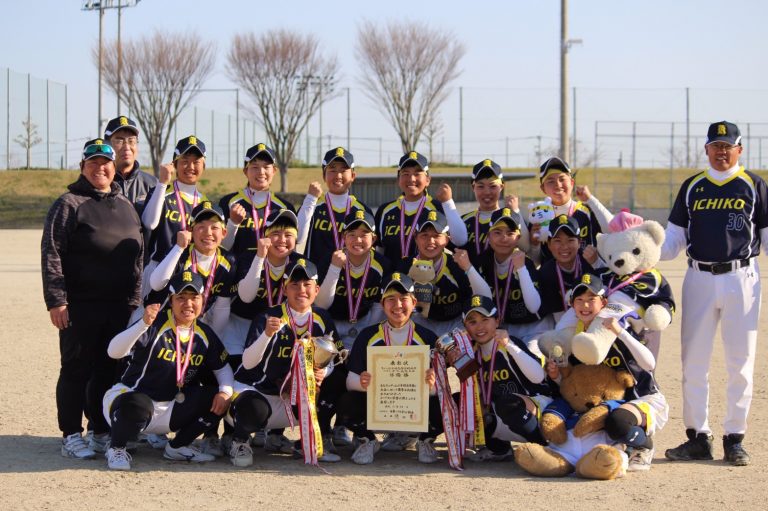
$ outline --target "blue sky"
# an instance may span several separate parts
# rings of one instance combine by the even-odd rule
[[[396,159],[399,151],[392,129],[359,89],[354,51],[357,24],[362,20],[416,20],[453,31],[468,47],[456,87],[464,87],[464,163],[470,164],[488,155],[514,166],[533,164],[534,137],[542,136],[542,146],[552,146],[558,133],[559,39],[559,0],[519,1],[390,1],[384,2],[305,1],[267,2],[260,1],[142,0],[137,7],[123,11],[123,37],[137,37],[157,29],[170,32],[192,32],[217,45],[219,58],[208,88],[233,87],[226,74],[224,57],[234,34],[280,27],[317,35],[326,51],[338,55],[342,72],[340,87],[352,87],[352,152],[357,147],[361,164],[378,165],[378,142],[353,139],[382,138],[384,165]],[[663,163],[668,124],[685,120],[685,87],[691,87],[691,117],[695,136],[704,132],[706,122],[727,118],[752,125],[752,137],[764,136],[768,161],[768,123],[768,110],[765,57],[768,47],[763,24],[768,18],[768,2],[760,0],[717,2],[709,0],[648,0],[641,2],[613,0],[570,0],[569,35],[584,41],[570,52],[570,83],[577,88],[577,136],[583,146],[594,147],[594,121],[603,123],[599,153],[604,160],[628,157],[629,145],[615,134],[630,132],[630,124],[607,124],[611,121],[641,121],[638,132],[658,135],[658,140],[637,150],[638,165]],[[89,54],[98,37],[97,13],[80,11],[82,1],[41,0],[34,3],[5,1],[0,26],[0,43],[4,49],[0,67],[69,85],[69,139],[73,141],[95,135],[97,76]],[[459,97],[454,90],[443,109],[444,132],[435,153],[454,160],[458,157]],[[346,100],[337,98],[324,106],[323,133],[335,145],[346,141]],[[224,115],[234,112],[233,99],[209,92],[196,101],[202,112],[212,109]],[[105,14],[105,36],[116,37],[117,15],[113,10]],[[107,92],[103,104],[106,118],[115,114],[115,98]],[[191,131],[191,118],[187,115],[180,130]],[[309,135],[318,136],[318,121],[313,119]],[[248,139],[261,137],[259,128]],[[224,140],[221,127],[216,140]]]

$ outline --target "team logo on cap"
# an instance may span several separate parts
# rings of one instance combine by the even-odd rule
[[[195,136],[190,136],[188,139],[189,144],[191,145],[195,145],[197,144],[197,140]]]
[[[431,211],[428,213],[427,220],[432,221],[436,221],[437,219],[436,211]]]
[[[343,157],[345,153],[344,149],[340,147],[338,149],[337,147],[335,154],[339,157]]]
[[[119,124],[122,126],[126,126],[128,125],[128,121],[126,117],[125,118],[124,116],[119,118]]]
[[[391,277],[392,281],[396,281],[400,282],[401,281],[401,277],[400,273],[394,272]]]
[[[589,285],[590,283],[591,285],[591,275],[587,274],[585,274],[582,276],[581,283]]]
[[[264,151],[266,147],[265,144],[261,143],[257,145],[257,151]]]
[[[481,306],[481,300],[479,296],[473,296],[471,302],[471,306],[473,307],[477,307]]]
[[[491,167],[492,165],[492,161],[489,159],[485,159],[483,162],[483,166],[486,167]]]
[[[363,220],[365,217],[364,211],[362,210],[357,210],[355,214],[355,219],[359,220]]]
[[[502,216],[511,216],[511,210],[508,208],[503,208],[502,212]]]
[[[417,153],[413,151],[409,153],[409,158],[412,159],[416,160],[417,158]]]
[[[192,282],[192,273],[189,271],[185,271],[182,275],[182,281],[185,282]]]
[[[210,202],[206,201],[202,203],[202,208],[205,209],[212,209],[212,205]]]
[[[296,265],[303,267],[306,267],[306,260],[304,259],[298,259],[296,263]]]
[[[722,124],[719,124],[717,128],[717,131],[718,135],[727,135],[727,129],[726,125]]]
[[[560,225],[567,224],[568,220],[568,219],[567,215],[560,215],[558,218],[559,223]]]
[[[94,143],[96,145],[101,145],[103,144],[103,140],[101,139],[96,139]]]

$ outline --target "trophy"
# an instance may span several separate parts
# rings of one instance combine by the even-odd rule
[[[344,362],[348,355],[348,350],[344,349],[340,351],[337,349],[331,333],[330,332],[321,337],[311,337],[314,347],[314,352],[313,365],[315,369],[323,369],[332,363],[336,365]]]
[[[451,332],[443,335],[439,337],[435,345],[435,349],[444,356],[447,365],[454,367],[461,382],[466,380],[476,373],[479,369],[479,365],[472,353],[466,353],[461,346],[456,340]]]
[[[559,367],[564,367],[568,365],[568,358],[560,344],[554,344],[551,350],[550,359]]]

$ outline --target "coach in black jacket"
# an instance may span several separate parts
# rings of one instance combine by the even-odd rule
[[[116,171],[114,181],[122,192],[136,208],[140,216],[146,200],[150,191],[156,186],[158,181],[155,176],[141,170],[137,160],[139,131],[135,122],[124,116],[119,116],[109,121],[106,126],[103,139],[114,149],[115,157],[114,163]]]
[[[44,228],[41,247],[44,297],[52,322],[60,331],[61,368],[56,390],[59,426],[64,436],[62,456],[81,459],[93,457],[107,441],[109,428],[101,412],[101,403],[104,393],[111,385],[115,376],[115,361],[108,357],[106,348],[112,337],[124,329],[132,310],[140,304],[143,245],[140,220],[132,204],[123,196],[115,182],[114,150],[100,138],[86,143],[83,152],[80,177],[53,205],[49,211]],[[84,411],[93,432],[90,448],[81,436]]]

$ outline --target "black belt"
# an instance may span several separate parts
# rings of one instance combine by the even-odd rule
[[[728,273],[743,267],[746,267],[750,265],[750,259],[744,259],[718,263],[702,263],[688,258],[688,266],[698,270],[708,272],[717,275]]]

